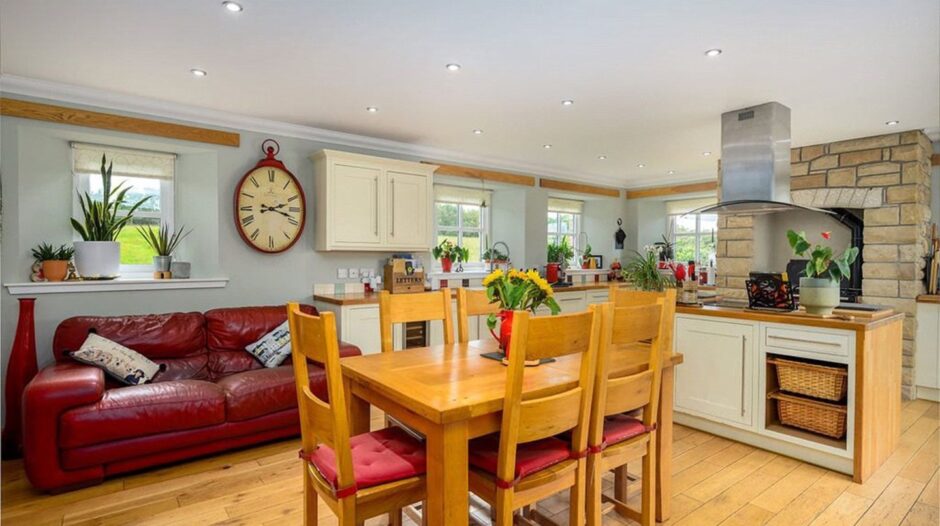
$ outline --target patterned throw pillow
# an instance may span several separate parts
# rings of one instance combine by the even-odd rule
[[[69,356],[77,361],[100,368],[119,381],[128,385],[138,385],[151,381],[156,374],[165,368],[165,365],[158,365],[141,354],[115,342],[94,333],[89,333],[79,350],[69,353]]]
[[[265,367],[272,368],[280,366],[291,353],[291,347],[289,327],[288,322],[286,321],[255,342],[246,346],[246,351],[256,357]]]

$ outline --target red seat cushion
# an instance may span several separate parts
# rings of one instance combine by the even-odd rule
[[[536,472],[569,459],[572,457],[569,444],[559,439],[551,437],[531,442],[518,444],[516,455],[515,480],[521,479]],[[497,433],[472,440],[469,445],[469,461],[471,465],[495,476],[496,474],[499,455],[499,434]]]
[[[350,444],[355,484],[360,489],[366,488],[423,474],[426,469],[425,449],[423,444],[398,427],[391,427],[350,437]],[[310,461],[329,484],[336,490],[347,489],[337,487],[337,472],[335,452],[327,445],[321,445],[310,457]]]
[[[606,447],[642,435],[651,431],[641,420],[625,414],[620,414],[606,417],[604,425],[603,441]]]
[[[59,434],[60,446],[66,449],[86,446],[134,437],[198,428],[223,423],[225,419],[225,400],[223,390],[214,383],[198,380],[174,380],[133,386],[121,387],[107,390],[98,402],[66,411],[61,417]]]

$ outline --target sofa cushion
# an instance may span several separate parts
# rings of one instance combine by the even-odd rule
[[[224,392],[226,408],[226,420],[231,423],[255,418],[287,409],[297,407],[297,395],[292,365],[273,368],[266,368],[236,373],[220,379],[217,384]],[[320,398],[326,400],[326,387],[325,372],[318,366],[311,364],[308,368],[311,391]]]
[[[79,350],[73,352],[68,355],[79,362],[101,368],[119,382],[125,385],[135,385],[147,383],[163,368],[139,353],[92,332],[86,339]]]
[[[237,373],[264,367],[252,355],[246,352],[245,348],[287,320],[286,305],[276,306],[223,308],[206,311],[205,316],[209,354],[208,367],[211,378],[216,379]],[[317,314],[316,308],[308,305],[301,305],[302,311],[309,314]]]
[[[261,339],[246,346],[245,350],[249,353],[257,358],[265,367],[272,368],[280,366],[291,354],[291,343],[289,326],[287,321],[286,321],[264,335]]]
[[[215,425],[225,421],[225,398],[223,390],[214,383],[197,380],[178,380],[116,388],[106,391],[100,401],[64,412],[60,418],[59,442],[62,448],[74,448],[123,439]]]
[[[78,350],[90,332],[94,333],[132,349],[166,368],[154,377],[153,382],[186,379],[208,379],[205,322],[202,314],[196,312],[144,315],[114,316],[83,316],[68,318],[58,325],[53,340],[53,352],[58,363],[70,361],[66,353]]]

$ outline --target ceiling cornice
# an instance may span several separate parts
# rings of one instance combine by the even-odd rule
[[[627,181],[620,178],[598,174],[576,173],[508,159],[499,159],[409,143],[253,117],[139,96],[119,93],[93,88],[0,73],[0,92],[149,116],[220,128],[276,135],[380,152],[513,172],[541,177],[558,178],[574,182],[589,182],[618,187],[634,187],[646,185],[701,180],[702,174],[695,174],[683,179],[667,180],[655,176]]]

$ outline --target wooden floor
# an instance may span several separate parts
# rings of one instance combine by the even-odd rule
[[[762,450],[677,425],[675,434],[673,515],[668,525],[778,525],[782,526],[851,524],[884,526],[900,524],[937,526],[940,522],[938,476],[940,405],[922,400],[904,404],[901,446],[864,485],[853,484],[849,477]],[[300,441],[291,440],[112,480],[95,487],[56,496],[41,495],[32,490],[25,479],[20,460],[2,463],[2,522],[3,526],[86,525],[132,524],[137,525],[301,525],[301,466],[296,454]],[[542,512],[566,524],[567,497],[560,495],[539,504]],[[320,505],[322,524],[336,524],[325,505]],[[473,509],[471,516],[480,523],[487,519],[486,509]],[[610,514],[607,524],[631,524]],[[374,415],[373,425],[381,425],[381,417]],[[385,524],[384,517],[366,524]]]

